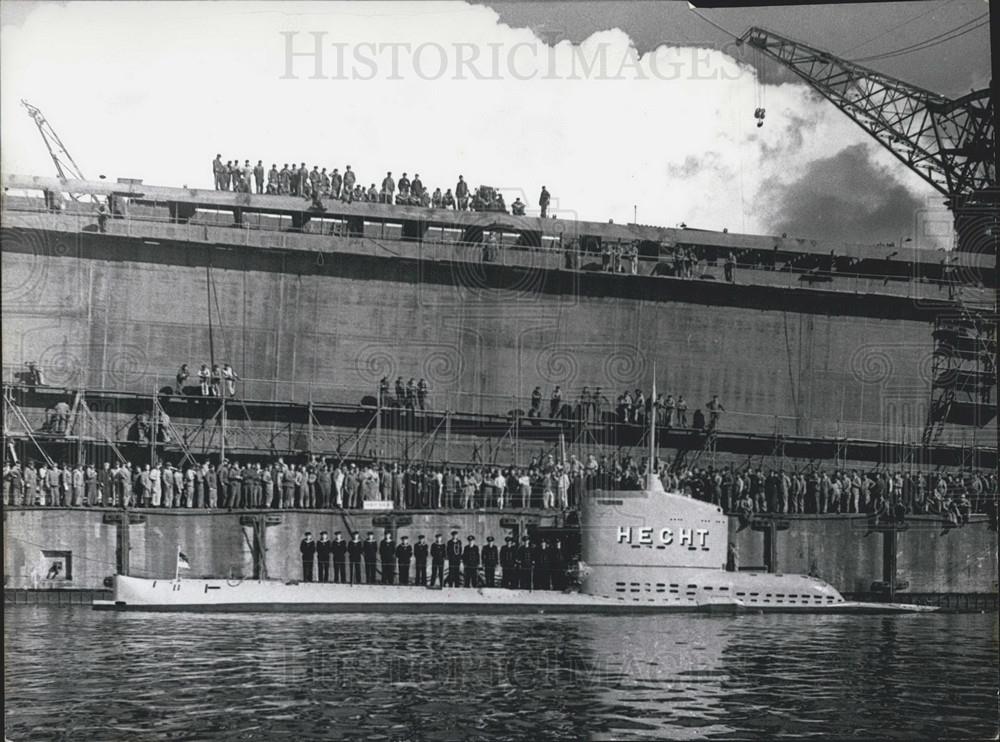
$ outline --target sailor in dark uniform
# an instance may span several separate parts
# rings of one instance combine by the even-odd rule
[[[386,584],[390,585],[395,583],[395,547],[391,532],[386,531],[382,541],[379,546],[379,554],[381,563],[382,577],[382,584]]]
[[[462,561],[463,547],[461,541],[457,538],[458,531],[452,531],[450,540],[446,546],[446,554],[448,562],[448,567],[447,584],[453,587],[457,587],[461,586],[461,580],[460,569]]]
[[[300,544],[300,550],[302,561],[303,581],[308,582],[313,581],[313,565],[316,552],[316,542],[313,540],[311,532],[306,531],[304,537]]]
[[[517,588],[516,574],[514,564],[515,549],[511,544],[512,538],[508,535],[504,540],[504,546],[499,549],[499,563],[501,570],[501,586],[508,589]]]
[[[552,589],[557,590],[564,590],[566,586],[566,556],[562,544],[560,540],[556,540],[551,550],[551,565],[550,576]]]
[[[443,587],[444,581],[444,565],[446,554],[446,546],[443,542],[441,533],[435,536],[435,541],[430,547],[430,553],[432,565],[430,584],[432,588],[436,582],[439,587]]]
[[[373,532],[368,532],[363,547],[363,552],[365,571],[365,580],[367,584],[374,584],[376,581],[376,564],[378,557],[378,544],[375,540]]]
[[[515,549],[515,566],[518,586],[522,589],[532,589],[532,560],[533,550],[528,536],[522,537],[522,544]]]
[[[332,545],[327,531],[321,531],[319,540],[315,546],[318,568],[318,582],[329,582],[329,578],[330,560],[332,552]]]
[[[550,579],[552,564],[552,550],[547,541],[542,540],[539,545],[534,551],[533,558],[533,583],[535,589],[546,590],[550,589]]]
[[[415,578],[414,583],[421,586],[426,586],[427,582],[427,561],[429,550],[428,544],[426,543],[424,535],[420,534],[416,543],[413,548],[415,564]]]
[[[364,551],[364,545],[360,540],[360,534],[356,531],[352,533],[352,540],[347,545],[347,551],[350,567],[350,580],[351,584],[361,584],[361,564]]]
[[[495,586],[495,573],[498,562],[498,552],[497,548],[494,544],[494,538],[488,535],[486,544],[481,551],[481,555],[484,572],[485,586],[491,588]]]
[[[331,546],[331,550],[333,559],[333,581],[336,583],[347,583],[346,570],[346,566],[348,550],[348,544],[343,539],[341,532],[337,531],[334,535],[334,539]]]
[[[464,568],[465,583],[465,587],[473,587],[477,586],[478,578],[478,570],[480,563],[480,555],[479,548],[475,543],[475,537],[470,534],[467,538],[468,542],[462,554],[462,560]]]
[[[399,585],[409,585],[409,577],[410,565],[413,554],[413,548],[408,542],[408,536],[401,536],[400,544],[395,548],[395,555],[398,569],[399,581]]]

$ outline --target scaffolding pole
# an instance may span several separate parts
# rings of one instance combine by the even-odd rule
[[[450,462],[450,445],[451,431],[450,418],[451,414],[450,410],[445,410],[445,458],[444,460],[446,464]]]
[[[113,440],[107,434],[103,426],[98,422],[96,416],[83,399],[81,408],[91,423],[115,454],[121,464],[127,463],[127,461],[118,448]]]
[[[17,404],[13,399],[11,390],[7,387],[4,394],[4,399],[6,410],[4,417],[4,427],[5,437],[8,433],[7,420],[7,412],[12,413],[14,417],[21,425],[24,429],[25,434],[41,455],[45,461],[47,466],[51,468],[55,466],[55,462],[42,447],[31,431],[31,425]]]
[[[152,398],[153,402],[151,409],[150,432],[150,466],[155,467],[158,462],[156,447],[158,420],[157,408],[158,402],[155,386]]]
[[[377,418],[377,414],[372,417],[372,418],[358,434],[347,452],[340,456],[338,467],[342,466],[343,462],[352,454],[360,442],[362,438],[376,420]]]
[[[220,456],[219,464],[221,465],[225,460],[226,448],[226,399],[223,392],[223,396],[220,397],[221,401],[221,415],[220,419],[221,425]]]

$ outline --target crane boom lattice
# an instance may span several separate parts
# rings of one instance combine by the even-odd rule
[[[751,27],[739,39],[792,71],[848,116],[934,188],[948,198],[953,209],[976,200],[983,191],[996,187],[996,158],[992,95],[988,87],[957,99],[951,99],[835,56],[829,53],[758,27]]]
[[[58,177],[62,180],[72,179],[77,180],[87,180],[84,175],[54,129],[39,109],[22,98],[21,103],[35,123],[49,152],[57,171]],[[70,197],[74,200],[79,200],[77,195],[70,193]]]

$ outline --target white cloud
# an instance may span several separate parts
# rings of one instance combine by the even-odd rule
[[[670,225],[678,223],[753,232],[765,228],[754,197],[761,183],[775,176],[790,183],[814,161],[868,139],[852,122],[801,84],[765,88],[766,124],[758,130],[752,115],[758,97],[752,72],[718,50],[663,47],[638,58],[621,30],[603,31],[574,47],[568,41],[549,48],[528,30],[503,26],[492,9],[458,3],[351,4],[95,3],[40,4],[19,26],[4,30],[2,48],[3,172],[50,173],[53,169],[32,122],[17,103],[23,96],[42,109],[88,176],[133,177],[164,185],[211,185],[211,158],[301,162],[334,168],[350,163],[367,185],[387,172],[420,172],[425,184],[451,187],[460,172],[471,182],[496,185],[535,204],[540,185],[547,184],[562,215],[630,222],[637,203],[640,222]],[[311,79],[315,60],[299,56],[292,61],[296,79],[287,79],[284,32],[295,32],[294,49],[312,49],[312,32],[323,33],[323,75],[329,79]],[[886,153],[878,155],[915,194],[929,191]],[[393,67],[391,43],[397,45],[399,66]],[[337,43],[348,65],[337,65]],[[475,80],[473,70],[490,79]]]

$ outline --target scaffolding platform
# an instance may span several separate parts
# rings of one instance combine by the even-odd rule
[[[565,440],[570,447],[585,439],[591,447],[611,452],[641,446],[647,431],[645,424],[616,422],[610,413],[599,421],[529,417],[518,414],[498,415],[382,408],[380,416],[375,405],[304,404],[259,400],[226,399],[225,416],[229,424],[270,423],[286,426],[289,445],[246,445],[247,441],[225,445],[231,455],[266,458],[278,454],[293,455],[346,450],[359,459],[370,457],[366,450],[354,446],[377,425],[384,431],[400,431],[423,441],[445,430],[454,439],[487,439],[495,444],[505,437],[519,441],[526,458],[529,445],[558,445]],[[656,432],[659,449],[708,453],[708,460],[698,462],[700,466],[711,466],[716,452],[747,457],[866,462],[881,464],[918,460],[934,466],[967,466],[970,447],[941,443],[929,446],[877,440],[779,435],[768,433],[714,431],[660,426]],[[93,407],[95,415],[153,416],[156,401],[177,425],[184,421],[206,427],[223,409],[222,399],[110,391],[4,385],[4,393],[23,408],[48,408],[81,394]],[[123,450],[185,451],[196,446],[187,440],[153,441],[109,435],[107,440]],[[948,414],[971,419],[974,414],[995,416],[995,410],[952,402]],[[980,466],[997,467],[997,448],[976,447],[975,456]],[[95,435],[49,436],[31,432],[40,443],[66,440],[100,442]],[[319,441],[319,430],[338,430],[343,434],[338,446]],[[413,459],[455,460],[439,451],[434,455],[412,455]],[[427,450],[421,445],[416,454]]]

